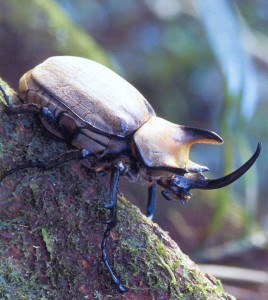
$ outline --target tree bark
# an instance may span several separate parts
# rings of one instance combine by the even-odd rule
[[[99,179],[78,161],[73,161],[52,169],[44,171],[39,169],[27,169],[19,171],[4,178],[0,186],[0,299],[7,299],[211,299],[235,299],[223,291],[221,283],[210,275],[202,273],[199,269],[187,256],[183,254],[175,242],[155,224],[142,215],[138,208],[130,204],[123,196],[119,195],[118,223],[109,240],[108,255],[116,273],[129,290],[124,296],[118,293],[102,262],[100,246],[108,215],[103,205],[107,199],[107,179]],[[54,138],[42,127],[37,116],[29,115],[9,115],[5,110],[5,105],[1,93],[0,110],[0,175],[9,170],[30,160],[46,161],[71,149],[67,144]],[[15,94],[4,82],[0,81],[1,85],[11,97],[13,105],[19,105],[20,101]]]

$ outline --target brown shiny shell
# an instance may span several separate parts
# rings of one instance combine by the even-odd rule
[[[123,138],[135,131],[151,118],[155,114],[153,109],[144,97],[129,83],[121,77],[106,67],[96,62],[84,58],[67,56],[50,57],[30,71],[32,80],[34,81],[66,107],[79,118],[98,130],[109,135],[117,136]]]

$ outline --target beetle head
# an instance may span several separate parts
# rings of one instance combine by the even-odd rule
[[[241,177],[254,163],[258,157],[260,153],[261,149],[261,143],[258,143],[257,149],[250,159],[243,165],[235,171],[221,178],[211,180],[206,178],[202,173],[202,171],[195,173],[186,173],[183,175],[175,175],[170,178],[161,178],[157,183],[166,189],[162,191],[162,194],[166,199],[171,200],[171,196],[179,200],[183,203],[186,203],[191,197],[190,189],[217,189],[228,185],[232,183]]]
[[[211,131],[174,124],[156,116],[154,116],[144,124],[134,135],[134,140],[139,154],[145,165],[153,170],[167,171],[175,175],[163,176],[156,182],[165,189],[162,194],[166,199],[170,200],[172,196],[185,202],[191,198],[190,189],[215,189],[223,187],[232,183],[242,176],[254,163],[259,155],[261,148],[260,142],[255,152],[249,160],[237,170],[230,174],[221,178],[212,180],[206,178],[203,174],[204,171],[208,171],[208,168],[193,162],[189,159],[189,153],[192,145],[198,143],[222,144],[223,140],[215,133]]]

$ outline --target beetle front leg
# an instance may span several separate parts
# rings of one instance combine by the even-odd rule
[[[153,184],[149,186],[148,190],[147,207],[146,213],[148,218],[148,219],[152,220],[154,213],[155,196],[156,192],[156,184]]]
[[[117,194],[119,182],[120,174],[121,176],[125,169],[125,167],[122,162],[119,162],[119,163],[113,166],[111,177],[110,188],[110,195],[109,204],[104,207],[110,210],[110,217],[107,223],[107,227],[104,233],[103,238],[101,245],[102,253],[102,258],[103,262],[109,273],[113,281],[117,287],[119,291],[119,292],[123,293],[127,292],[127,288],[122,284],[114,273],[110,265],[107,254],[107,241],[113,228],[116,226],[117,220]]]

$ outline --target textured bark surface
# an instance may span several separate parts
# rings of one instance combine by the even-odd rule
[[[111,263],[122,281],[129,289],[128,293],[121,295],[117,292],[101,260],[100,244],[106,225],[102,223],[109,217],[103,206],[108,194],[106,188],[109,178],[99,179],[79,162],[74,161],[50,170],[30,169],[20,171],[5,178],[0,185],[0,299],[7,299],[210,299],[235,299],[224,292],[219,281],[207,274],[201,273],[199,269],[187,256],[182,253],[174,241],[155,224],[142,215],[139,210],[119,195],[118,224],[110,238],[108,251]],[[41,125],[36,115],[8,115],[4,109],[3,98],[0,94],[0,174],[28,160],[48,160],[70,149],[67,145],[51,136]],[[20,105],[19,101],[6,84],[0,81],[10,96],[14,105]]]

